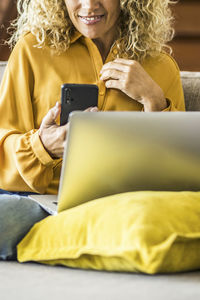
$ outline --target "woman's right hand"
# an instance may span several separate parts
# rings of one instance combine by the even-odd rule
[[[62,126],[58,125],[57,126],[56,120],[59,115],[60,115],[61,109],[61,104],[57,102],[55,106],[49,110],[45,117],[43,119],[41,125],[39,129],[39,136],[41,140],[44,147],[49,154],[52,158],[59,158],[63,157],[64,149],[66,141],[68,129],[69,127],[69,123],[66,124]],[[84,111],[87,111],[95,112],[99,109],[96,107],[89,107],[89,108]]]

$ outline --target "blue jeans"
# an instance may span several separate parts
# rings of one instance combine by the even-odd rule
[[[0,260],[16,260],[16,246],[28,232],[35,223],[40,221],[49,215],[39,204],[25,196],[23,196],[31,193],[15,193],[7,192],[0,190]]]
[[[1,189],[0,190],[0,196],[1,194],[14,195],[27,196],[32,194],[36,194],[37,193],[26,192],[22,192],[12,191],[8,191]]]

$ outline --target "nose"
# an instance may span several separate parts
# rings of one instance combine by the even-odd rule
[[[100,4],[99,5],[99,0],[82,0],[81,3],[81,5],[83,9],[92,10],[99,8]]]

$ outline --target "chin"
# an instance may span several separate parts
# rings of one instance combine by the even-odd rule
[[[82,35],[90,39],[97,39],[99,36],[100,35],[94,32],[85,32],[83,31],[80,33],[84,34]]]

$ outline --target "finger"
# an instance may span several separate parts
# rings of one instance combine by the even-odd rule
[[[120,81],[118,80],[109,80],[105,82],[105,86],[108,88],[113,88],[117,89],[122,90],[122,85]]]
[[[65,128],[65,133],[63,143],[65,144],[67,140],[67,135],[69,130],[70,122],[66,123],[68,124],[63,125]]]
[[[101,80],[116,79],[116,80],[123,79],[124,75],[124,73],[118,70],[116,70],[106,69],[108,70],[104,70],[100,78]]]
[[[88,112],[97,112],[98,111],[98,107],[90,107],[85,110],[83,111]]]
[[[131,65],[137,64],[138,62],[134,60],[130,60],[121,58],[118,58],[113,61],[116,63],[117,63],[130,66]]]
[[[88,108],[83,111],[85,112],[89,112],[92,108],[93,107],[88,107]]]
[[[57,102],[55,106],[49,110],[47,114],[44,118],[42,122],[43,125],[48,127],[49,126],[54,125],[55,123],[55,121],[60,113],[61,107],[60,109],[60,104]]]
[[[56,109],[55,116],[56,118],[55,119],[60,115],[61,111],[61,102],[60,104],[57,100],[55,107]]]
[[[100,73],[101,74],[103,74],[104,71],[109,70],[116,70],[127,73],[128,71],[129,73],[129,67],[130,69],[129,65],[121,64],[123,63],[118,63],[114,61],[112,62],[110,62],[104,65],[101,70]]]
[[[67,140],[66,138],[65,141],[63,143],[63,149],[65,149],[66,148]]]
[[[90,111],[91,112],[98,112],[98,108],[96,107],[92,107]]]
[[[66,140],[70,125],[70,121],[68,121],[65,125],[61,126],[60,127],[61,132],[60,135],[61,136],[63,141]]]

